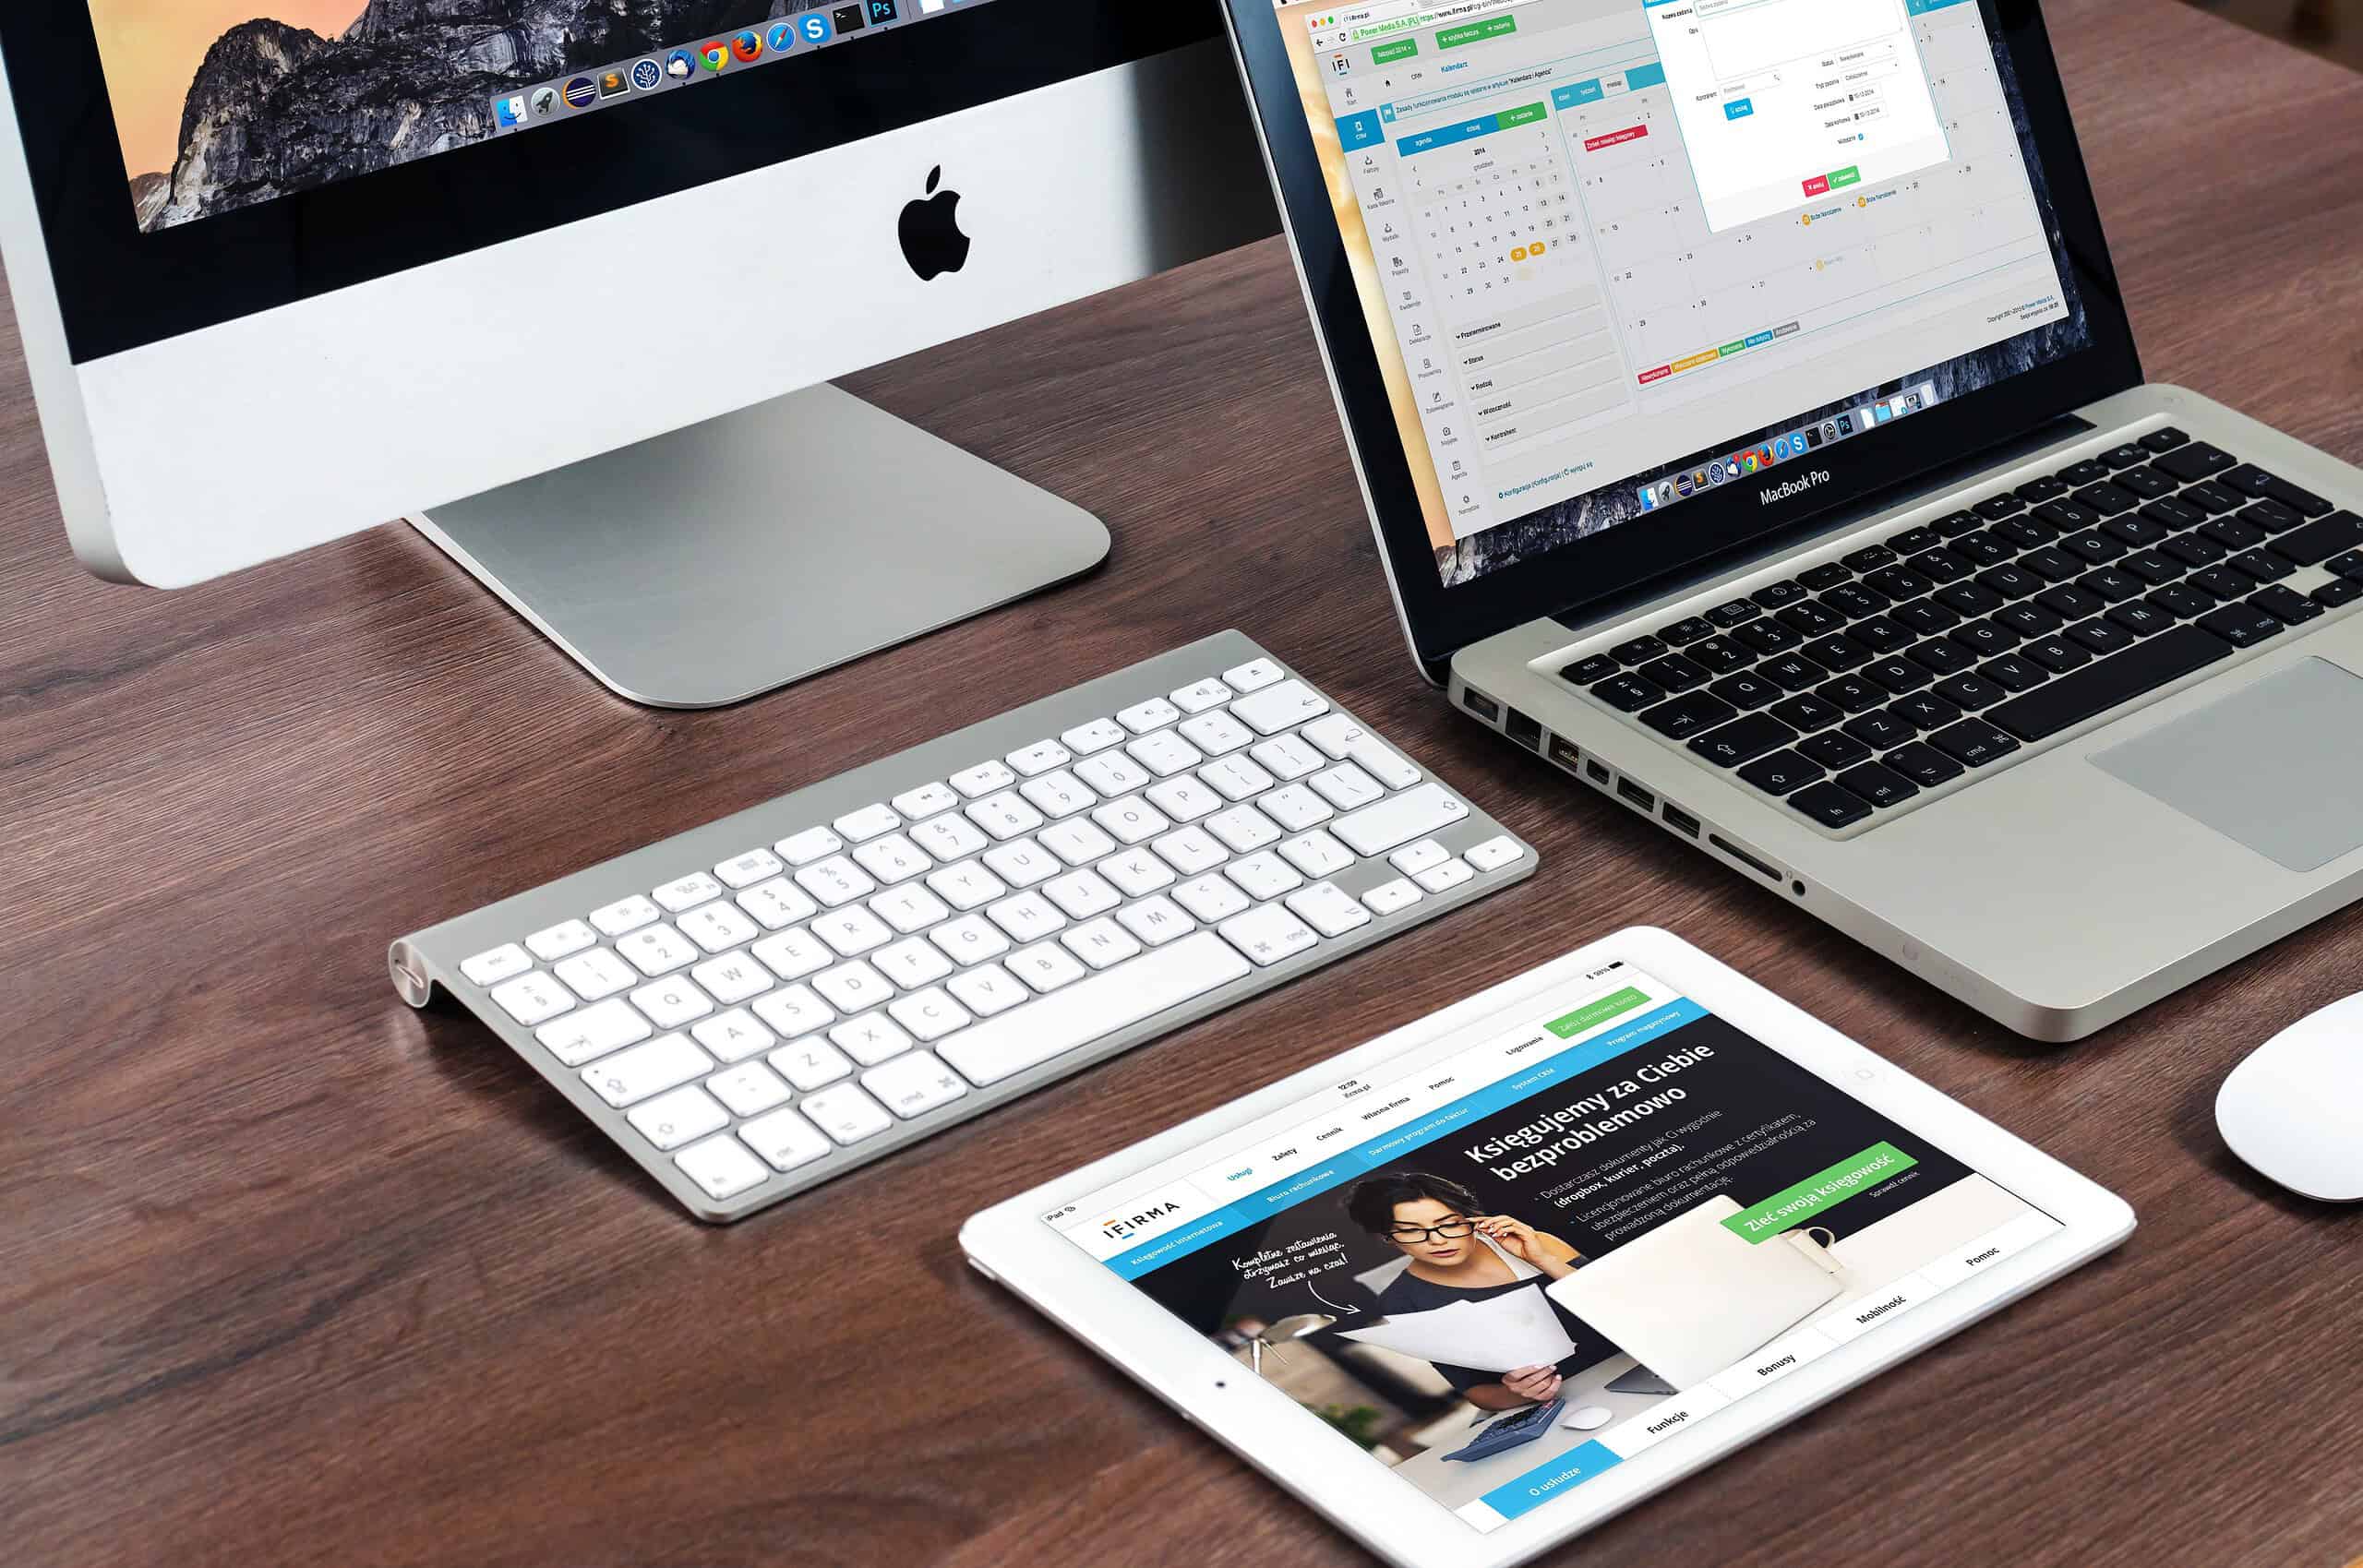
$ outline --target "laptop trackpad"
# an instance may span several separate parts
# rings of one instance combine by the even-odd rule
[[[2355,784],[2363,772],[2363,679],[2324,660],[2313,657],[2169,724],[2092,756],[2092,760],[2117,778],[2296,872],[2310,872],[2363,845],[2363,800]]]

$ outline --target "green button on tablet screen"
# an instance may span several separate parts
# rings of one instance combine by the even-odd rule
[[[1545,1026],[1551,1033],[1562,1038],[1568,1038],[1631,1011],[1646,1002],[1646,995],[1637,989],[1628,987],[1549,1023]]]
[[[1917,1164],[1916,1159],[1883,1141],[1721,1221],[1724,1227],[1752,1242],[1759,1243],[1810,1221],[1834,1204],[1875,1188]]]

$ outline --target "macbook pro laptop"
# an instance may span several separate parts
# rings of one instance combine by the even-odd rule
[[[1993,0],[1226,0],[1253,102],[1402,624],[1421,669],[1467,714],[2025,1035],[2076,1039],[2363,892],[2363,473],[2187,389],[2145,383],[2039,10]]]

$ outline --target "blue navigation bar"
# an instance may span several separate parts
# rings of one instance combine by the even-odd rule
[[[1500,130],[1499,116],[1487,114],[1433,130],[1398,138],[1397,146],[1397,156],[1407,156],[1494,134]]]
[[[1576,1076],[1707,1015],[1705,1010],[1687,999],[1679,999],[1636,1020],[1538,1062],[1304,1170],[1240,1198],[1169,1234],[1109,1260],[1107,1266],[1129,1281],[1269,1217],[1273,1214],[1343,1185],[1423,1145],[1452,1135],[1472,1122],[1530,1097],[1550,1085]]]
[[[1339,118],[1337,123],[1342,147],[1349,151],[1383,144],[1385,138],[1381,115],[1374,110]]]
[[[1594,1478],[1621,1463],[1620,1455],[1594,1439],[1481,1496],[1481,1500],[1505,1519],[1515,1518],[1546,1503],[1563,1490]]]
[[[1629,67],[1625,74],[1627,89],[1637,92],[1649,87],[1662,85],[1666,78],[1662,63],[1653,62],[1646,65]]]
[[[1907,0],[1907,13],[1913,16],[1922,15],[1960,4],[1969,3],[1969,0]]]
[[[1602,95],[1602,84],[1599,78],[1592,78],[1571,85],[1554,89],[1552,97],[1555,109],[1565,110],[1600,100]]]
[[[1604,78],[1593,78],[1554,89],[1552,94],[1553,104],[1556,109],[1565,110],[1601,100],[1605,91]],[[1634,92],[1662,84],[1665,78],[1663,66],[1656,61],[1628,67],[1623,74],[1625,89]]]

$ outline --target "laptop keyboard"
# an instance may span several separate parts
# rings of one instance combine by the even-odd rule
[[[2208,443],[2166,427],[1706,611],[1673,620],[1563,667],[1562,679],[1830,831],[1847,829],[2009,759],[2015,753],[2363,597],[2363,518]]]

